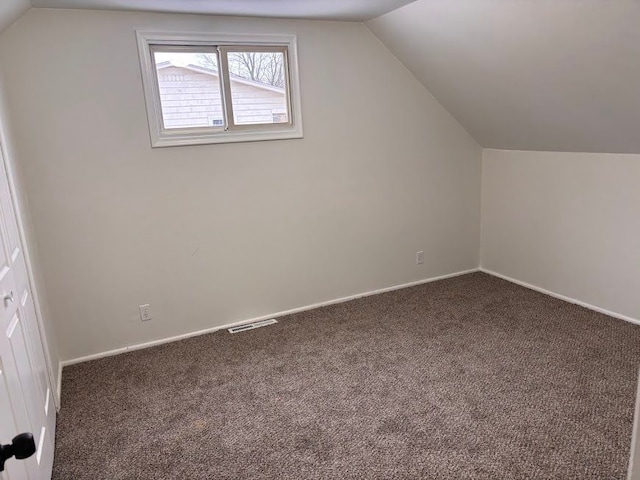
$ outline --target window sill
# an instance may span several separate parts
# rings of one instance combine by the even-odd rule
[[[166,133],[159,137],[152,139],[152,147],[155,148],[196,145],[233,143],[296,139],[303,138],[303,132],[301,127],[299,128],[292,128],[260,132],[253,131],[249,132],[221,132],[216,134],[206,133],[202,134],[184,133]]]

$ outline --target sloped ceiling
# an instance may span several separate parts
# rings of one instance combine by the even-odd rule
[[[505,149],[624,153],[640,153],[640,1],[634,0],[420,0],[371,21],[366,24],[457,119],[482,146]]]
[[[31,7],[29,0],[0,0],[0,32],[9,26]]]
[[[345,20],[350,21],[361,21],[373,18],[409,3],[415,0],[32,0],[33,7],[60,8],[100,9],[130,10],[182,13],[268,17],[318,19]]]

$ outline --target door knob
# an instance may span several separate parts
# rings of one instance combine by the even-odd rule
[[[12,291],[11,290],[9,294],[5,294],[4,299],[5,303],[9,303],[14,301],[14,292]]]
[[[22,433],[13,438],[11,444],[4,445],[0,445],[0,472],[4,471],[4,465],[5,461],[12,457],[14,457],[19,460],[25,459],[36,453],[36,446],[32,433]]]

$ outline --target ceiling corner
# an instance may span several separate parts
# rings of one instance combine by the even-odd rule
[[[31,0],[3,0],[0,3],[0,33],[2,32],[14,23],[30,9],[32,8]]]

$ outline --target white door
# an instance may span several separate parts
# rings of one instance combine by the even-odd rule
[[[20,433],[28,432],[33,434],[37,450],[35,454],[26,460],[9,459],[6,463],[4,472],[0,474],[0,480],[33,479],[50,479],[52,470],[55,427],[55,410],[42,343],[27,275],[26,265],[4,162],[0,150],[0,443],[9,444],[12,438]]]

